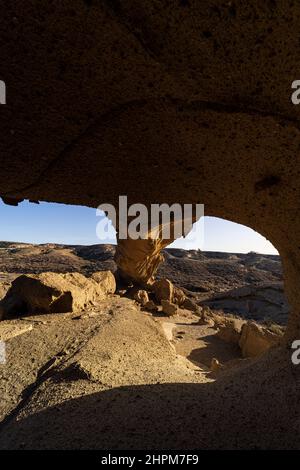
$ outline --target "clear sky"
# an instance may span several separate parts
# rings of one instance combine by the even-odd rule
[[[80,206],[46,203],[35,204],[24,202],[15,207],[6,205],[0,201],[0,241],[15,241],[31,243],[41,243],[82,244],[87,245],[101,243],[96,235],[96,226],[100,219],[96,214],[96,210]],[[176,241],[172,246],[191,249],[199,248],[209,251],[221,251],[245,253],[255,251],[261,253],[278,254],[269,241],[251,229],[244,226],[220,219],[211,217],[204,217],[203,222],[198,223],[199,234],[204,234],[204,243],[199,242],[199,238],[189,243],[181,239]],[[107,242],[115,243],[115,238]]]

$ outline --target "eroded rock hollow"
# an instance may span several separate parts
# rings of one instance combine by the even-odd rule
[[[290,340],[300,336],[300,252],[299,239],[300,179],[300,110],[291,101],[291,84],[297,77],[298,51],[294,41],[299,32],[300,8],[299,2],[262,2],[258,0],[231,2],[216,0],[197,1],[126,0],[121,2],[72,0],[57,2],[15,0],[6,5],[1,15],[1,80],[5,81],[7,103],[0,106],[1,133],[0,146],[0,195],[9,203],[24,199],[59,202],[95,207],[104,202],[116,204],[119,194],[127,194],[129,202],[205,203],[205,214],[224,218],[252,227],[270,240],[279,251],[283,261],[286,291],[292,309],[287,335]],[[119,267],[131,277],[129,256],[139,260],[132,276],[141,268],[141,276],[151,276],[160,257],[160,245],[151,245],[152,265],[148,263],[148,250],[138,242],[119,244]]]

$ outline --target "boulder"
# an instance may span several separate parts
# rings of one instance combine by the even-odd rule
[[[196,302],[191,299],[187,297],[186,297],[182,304],[181,303],[182,308],[189,310],[193,312],[199,312],[203,309],[196,304]]]
[[[153,301],[154,300],[149,300],[144,306],[145,309],[150,311],[152,312],[156,312],[158,311],[158,307],[157,306]]]
[[[0,327],[0,341],[7,341],[17,336],[21,335],[30,331],[33,329],[33,325],[31,323],[23,322],[22,323],[24,324],[19,324],[16,319],[16,321],[10,321],[5,321],[1,322]]]
[[[160,301],[165,300],[171,302],[173,301],[174,287],[172,283],[167,279],[160,279],[162,280],[158,280],[153,283],[152,288],[155,294],[155,296],[158,302],[162,302]]]
[[[133,290],[135,291],[132,294],[132,298],[137,302],[143,306],[145,306],[148,302],[149,304],[149,298],[148,294],[146,290],[138,289],[139,288]]]
[[[143,307],[149,302],[149,298],[148,293],[147,291],[137,286],[133,286],[126,292],[127,296],[143,306]]]
[[[239,344],[241,333],[242,327],[244,323],[245,325],[245,321],[238,319],[225,319],[225,323],[220,328],[217,334],[218,337],[224,341],[230,343]]]
[[[62,274],[47,272],[36,275],[21,275],[12,282],[11,286],[6,295],[0,303],[0,319],[8,318],[13,315],[18,315],[26,313],[58,313],[79,311],[88,306],[104,298],[115,290],[115,285],[112,279],[112,273],[97,273],[90,278],[87,278],[79,273],[70,273]]]
[[[171,316],[175,315],[177,313],[178,309],[177,305],[167,300],[162,299],[164,300],[161,301],[162,309],[162,310],[166,315]]]
[[[220,312],[218,313],[212,310],[208,307],[207,306],[203,306],[203,317],[207,318],[212,320],[216,329],[219,329],[223,328],[226,324],[226,317],[224,313],[222,312]]]
[[[177,304],[178,306],[182,306],[184,303],[186,299],[186,296],[182,289],[179,288],[174,286],[173,297],[173,303]]]
[[[0,300],[5,296],[10,286],[10,283],[8,282],[0,282]]]
[[[104,290],[105,294],[111,294],[115,293],[116,289],[116,282],[114,274],[110,271],[99,271],[92,274],[91,279],[95,280],[98,284],[100,284],[102,289]]]
[[[253,357],[258,356],[262,354],[270,348],[279,344],[281,337],[282,336],[275,333],[264,327],[259,325],[254,322],[249,321],[243,325],[239,342],[243,357]]]

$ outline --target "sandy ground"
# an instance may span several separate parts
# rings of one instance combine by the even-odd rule
[[[199,324],[197,318],[186,312],[171,319],[156,317],[141,311],[133,301],[115,295],[99,304],[97,308],[79,315],[65,314],[29,317],[14,321],[17,326],[32,325],[28,331],[7,341],[7,363],[0,366],[1,417],[0,436],[0,449],[145,449],[300,448],[300,366],[292,366],[289,350],[275,349],[257,360],[238,360],[239,352],[217,338],[211,328]],[[235,366],[216,375],[212,374],[208,366],[213,356],[224,362],[234,361]]]
[[[241,358],[241,352],[239,347],[231,343],[227,343],[220,339],[216,335],[216,329],[199,323],[199,318],[186,311],[181,311],[181,315],[177,315],[168,319],[160,318],[161,323],[166,336],[174,346],[177,353],[186,358],[197,366],[205,370],[210,370],[211,363],[213,358],[217,359],[224,364],[228,364]]]

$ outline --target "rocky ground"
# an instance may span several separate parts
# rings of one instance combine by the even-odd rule
[[[260,321],[271,321],[282,325],[286,324],[289,308],[283,291],[282,270],[279,256],[258,254],[251,252],[247,254],[237,254],[214,252],[203,252],[195,250],[169,249],[164,250],[165,262],[161,266],[158,273],[158,278],[168,278],[177,286],[184,289],[189,296],[202,305],[207,305],[215,309],[230,313],[238,314],[244,318]],[[35,245],[5,242],[0,242],[0,281],[8,283],[21,273],[39,273],[47,271],[63,273],[76,271],[86,275],[103,270],[115,271],[116,267],[113,260],[115,249],[114,245],[72,246],[50,244],[42,245]],[[8,286],[4,284],[0,288],[0,296]]]
[[[13,316],[0,321],[0,338],[6,343],[6,362],[0,366],[0,449],[106,449],[134,449],[299,448],[300,410],[299,394],[300,374],[290,361],[291,351],[280,343],[285,328],[261,317],[259,322],[247,321],[254,311],[249,309],[240,316],[231,311],[224,314],[225,304],[220,308],[220,301],[250,298],[260,302],[267,285],[272,286],[262,300],[276,311],[276,320],[286,321],[279,302],[281,269],[279,258],[253,254],[234,255],[166,250],[166,264],[161,267],[157,286],[152,293],[116,288],[113,275],[96,272],[114,268],[113,246],[71,247],[52,245],[38,246],[2,243],[0,251],[2,294],[7,300],[0,305],[11,308],[11,298],[21,297],[35,309],[34,313],[15,311]],[[64,310],[60,289],[70,291],[73,300],[65,313],[42,313],[37,310],[60,306]],[[65,272],[81,271],[81,275],[35,275],[46,271]],[[163,294],[173,292],[167,305],[175,307],[171,314],[166,314]],[[24,272],[35,273],[33,277],[17,277]],[[235,297],[230,294],[239,290],[243,293]],[[255,298],[255,289],[260,292]]]

